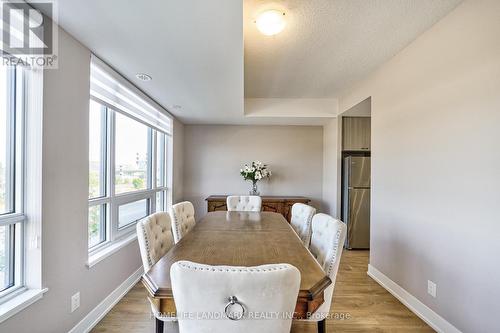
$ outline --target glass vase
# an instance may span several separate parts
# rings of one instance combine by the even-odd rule
[[[257,182],[253,182],[252,184],[252,188],[249,193],[251,195],[260,195],[260,192],[258,190]]]

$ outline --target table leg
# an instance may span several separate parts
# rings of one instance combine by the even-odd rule
[[[317,322],[318,329],[318,333],[326,333],[326,320],[324,319],[322,320]]]
[[[156,333],[164,333],[164,322],[162,321],[157,318],[155,318],[156,320]]]

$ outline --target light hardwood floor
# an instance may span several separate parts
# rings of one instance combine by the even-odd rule
[[[435,332],[366,274],[368,262],[368,251],[344,251],[337,279],[333,300],[332,313],[343,315],[345,319],[334,319],[327,321],[327,332]],[[154,319],[150,317],[150,307],[146,297],[146,292],[142,284],[138,283],[103,319],[91,332],[96,333],[121,333],[125,332],[142,333],[154,333]],[[292,333],[310,333],[317,332],[315,323],[295,322],[292,328]]]

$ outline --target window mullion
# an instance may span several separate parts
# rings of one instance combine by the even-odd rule
[[[5,277],[7,281],[5,289],[12,287],[14,285],[15,277],[15,223],[8,226],[8,235],[6,238],[7,242],[5,257],[6,255],[6,264],[8,268],[7,272],[7,276]]]
[[[13,213],[15,209],[15,204],[14,200],[15,196],[15,158],[16,144],[15,140],[16,136],[15,105],[15,69],[9,67],[7,71],[7,97],[6,106],[7,110],[6,115],[6,134],[5,132],[6,140],[6,158],[5,173],[6,177],[5,182],[5,211],[8,213]]]
[[[150,189],[155,190],[157,185],[156,183],[157,175],[157,154],[156,154],[158,143],[158,132],[156,131],[151,130],[152,142],[150,153],[151,169],[150,167],[151,173],[151,184]],[[154,199],[150,200],[150,213],[151,213],[156,211],[156,196],[155,194],[153,195]]]
[[[116,170],[115,161],[115,147],[116,131],[115,112],[108,108],[107,111],[109,124],[108,125],[107,147],[108,155],[108,175],[107,179],[108,189],[108,194],[111,199],[106,213],[108,218],[107,229],[107,234],[110,240],[113,241],[118,227],[117,209],[114,202],[113,198],[115,197],[115,180],[116,176],[115,174]]]
[[[110,157],[111,153],[110,146],[111,146],[110,139],[112,132],[110,128],[112,120],[110,115],[111,111],[106,108],[108,107],[102,106],[104,110],[104,116],[103,114],[104,124],[103,129],[105,133],[103,143],[103,155],[105,163],[104,162],[102,166],[104,170],[104,177],[105,183],[104,194],[108,200],[103,204],[104,209],[103,216],[101,216],[100,227],[103,228],[102,233],[103,242],[105,243],[111,240],[111,206],[109,200],[110,195],[111,197],[111,190],[112,186],[111,179],[112,178]]]
[[[26,171],[25,168],[26,152],[25,145],[26,147],[25,130],[25,108],[26,104],[25,91],[26,84],[25,79],[25,71],[16,66],[15,75],[16,80],[15,85],[15,96],[16,104],[15,108],[16,118],[16,161],[15,192],[15,199],[14,197],[15,205],[14,210],[23,214],[25,212],[24,208],[25,204],[24,200]]]
[[[15,213],[15,214],[4,215],[0,216],[0,226],[13,224],[20,223],[24,222],[26,218],[23,214],[19,213]]]
[[[153,165],[154,160],[153,155],[154,150],[153,149],[155,139],[153,138],[154,132],[151,128],[152,127],[148,127],[148,145],[147,149],[148,153],[147,159],[149,167],[147,171],[147,176],[148,180],[147,181],[148,185],[147,188],[151,190],[154,186],[154,181],[153,174],[155,174],[155,165]]]
[[[109,190],[108,183],[109,172],[108,171],[108,126],[108,112],[107,107],[101,106],[101,134],[102,138],[101,143],[101,162],[102,160],[100,171],[101,174],[100,177],[103,181],[102,187],[100,190],[100,196],[106,196]]]
[[[98,198],[94,198],[89,200],[89,207],[95,206],[97,205],[108,204],[110,202],[110,198],[108,197],[102,197]]]

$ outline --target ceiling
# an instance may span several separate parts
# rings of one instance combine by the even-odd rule
[[[56,20],[59,25],[90,49],[100,58],[106,62],[182,121],[187,123],[208,122],[220,123],[240,121],[243,116],[243,51],[242,28],[242,2],[233,0],[147,0],[135,1],[113,0],[55,0],[58,11]],[[144,82],[136,79],[135,74],[140,72],[152,75],[152,81]],[[180,105],[180,109],[173,106]]]
[[[185,123],[236,124],[321,124],[324,118],[336,116],[336,98],[339,92],[368,74],[389,59],[455,7],[462,0],[292,0],[276,1],[250,0],[241,1],[233,0],[155,0],[132,1],[114,0],[56,0],[58,11],[56,22],[128,79]],[[286,14],[287,26],[281,34],[273,37],[266,37],[257,32],[254,21],[256,15],[265,8],[283,9]],[[153,76],[153,81],[141,82],[134,77],[139,71]],[[259,105],[259,110],[249,110],[253,105]],[[289,105],[293,105],[293,113],[287,112]],[[244,104],[244,98],[256,101]]]
[[[401,50],[455,7],[462,0],[289,0],[279,1],[245,0],[244,5],[245,69],[245,98],[315,98],[336,97],[339,92],[370,73]],[[284,10],[287,24],[283,32],[273,37],[264,36],[258,32],[254,23],[256,15],[263,10],[270,8]]]

